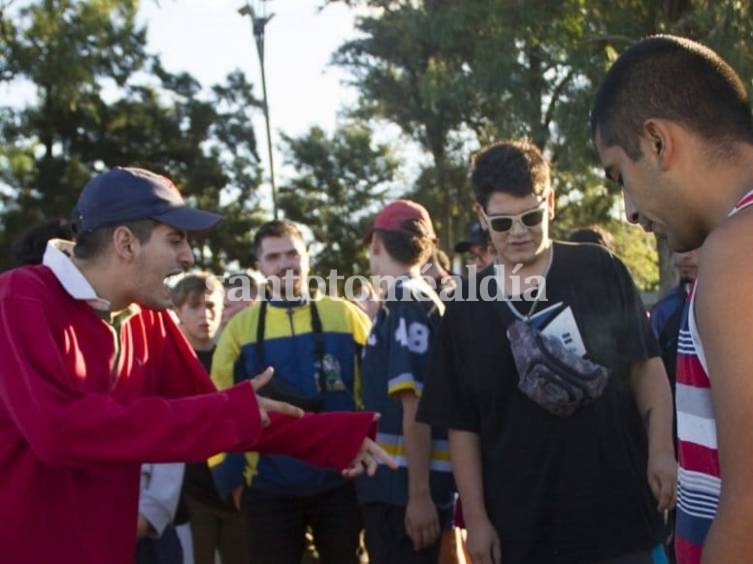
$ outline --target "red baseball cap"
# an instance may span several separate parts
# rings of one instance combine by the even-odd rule
[[[400,199],[392,202],[382,209],[376,216],[374,220],[373,226],[369,231],[364,240],[368,243],[370,242],[374,231],[378,230],[409,233],[415,233],[406,222],[416,222],[421,224],[420,232],[425,234],[434,241],[437,239],[429,213],[422,205],[410,200],[404,199]]]

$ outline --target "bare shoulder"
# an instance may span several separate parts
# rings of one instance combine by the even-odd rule
[[[699,277],[702,282],[699,285],[699,291],[703,285],[708,289],[716,286],[729,280],[741,290],[745,287],[753,287],[753,207],[741,211],[721,224],[707,239],[700,251]]]
[[[700,252],[698,282],[694,311],[700,336],[706,350],[710,369],[715,372],[729,374],[743,367],[753,369],[753,355],[749,355],[750,347],[750,329],[753,325],[753,247],[753,208],[743,210],[720,225],[707,239]],[[736,359],[735,367],[727,366],[728,359]]]

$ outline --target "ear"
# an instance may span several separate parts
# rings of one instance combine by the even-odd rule
[[[178,323],[179,325],[183,325],[183,311],[185,304],[178,307],[173,307],[173,312],[175,313],[175,317],[178,319]]]
[[[548,213],[550,222],[555,216],[556,204],[556,198],[554,190],[551,188],[549,188],[546,198]]]
[[[641,149],[644,155],[654,160],[662,170],[666,170],[674,157],[675,150],[674,139],[671,128],[666,120],[655,118],[650,118],[645,121],[643,125],[643,131],[640,139]]]
[[[137,247],[140,243],[132,231],[127,227],[123,226],[119,226],[113,231],[112,238],[113,247],[117,256],[121,259],[130,262],[136,257]]]
[[[300,268],[309,271],[311,266],[310,255],[308,251],[308,247],[304,245],[303,251],[299,256],[299,264]]]
[[[370,240],[368,252],[375,256],[380,254],[383,247],[380,239],[378,233],[374,232],[371,237],[371,242]]]
[[[474,210],[478,218],[481,228],[485,231],[489,231],[489,229],[484,212],[483,208],[478,202],[474,206]]]

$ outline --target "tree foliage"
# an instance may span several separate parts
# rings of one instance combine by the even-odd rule
[[[331,135],[315,127],[299,138],[284,137],[285,156],[296,172],[280,191],[281,207],[289,217],[311,226],[320,252],[316,258],[318,271],[364,272],[366,263],[360,244],[366,216],[382,202],[398,168],[394,151],[375,143],[370,127],[394,123],[425,155],[405,155],[422,163],[414,184],[404,186],[404,193],[424,203],[433,215],[445,249],[464,236],[473,215],[467,172],[468,154],[489,141],[529,135],[544,149],[554,165],[558,205],[555,233],[561,236],[575,226],[599,223],[612,230],[631,269],[644,289],[656,286],[656,254],[643,233],[615,222],[619,204],[617,188],[605,184],[589,139],[588,112],[598,83],[616,54],[642,36],[659,32],[677,33],[701,40],[723,54],[750,85],[753,74],[753,14],[750,2],[695,0],[383,0],[322,0],[322,4],[340,1],[359,9],[357,37],[341,45],[332,61],[348,71],[361,96],[348,121]],[[205,88],[187,73],[170,73],[145,46],[146,30],[136,22],[138,0],[0,0],[0,80],[33,93],[27,100],[0,109],[0,246],[5,247],[23,228],[48,217],[68,217],[79,190],[98,170],[124,164],[143,166],[171,176],[191,201],[225,215],[220,228],[196,241],[197,256],[201,265],[221,270],[228,261],[251,262],[251,231],[262,220],[259,200],[260,164],[250,117],[260,107],[251,85],[240,71],[230,74],[223,84]],[[663,284],[669,280],[671,272],[665,261],[660,263]]]
[[[325,277],[332,269],[345,276],[368,273],[365,249],[363,238],[367,231],[371,216],[385,200],[390,186],[394,181],[398,163],[387,146],[375,143],[371,129],[359,124],[347,123],[338,128],[331,136],[318,127],[313,127],[304,135],[298,138],[284,137],[288,162],[297,173],[280,189],[280,206],[288,218],[302,223],[310,228],[319,247],[315,262],[315,271]]]
[[[171,177],[190,201],[205,208],[222,212],[225,218],[219,229],[195,240],[199,265],[221,271],[228,260],[238,260],[245,265],[250,261],[250,229],[259,222],[259,207],[256,192],[260,175],[255,135],[251,126],[251,113],[259,107],[250,84],[239,70],[229,75],[224,83],[206,91],[189,73],[170,73],[145,48],[145,29],[135,23],[137,0],[48,0],[31,2],[13,12],[7,9],[0,13],[2,40],[0,78],[29,87],[35,94],[31,100],[0,109],[0,174],[3,247],[8,245],[23,227],[49,217],[68,217],[81,187],[97,172],[113,166],[142,166]]]
[[[753,21],[750,3],[701,0],[670,0],[662,3],[645,0],[533,0],[348,0],[347,5],[371,8],[358,21],[359,37],[342,45],[333,61],[349,70],[362,98],[356,115],[390,121],[420,144],[433,160],[433,186],[423,185],[422,190],[433,216],[448,224],[442,233],[444,243],[451,243],[457,227],[456,209],[466,209],[468,186],[449,179],[452,163],[464,163],[472,149],[495,140],[529,135],[548,154],[555,168],[555,184],[563,213],[569,206],[580,208],[562,216],[588,223],[610,224],[618,190],[605,184],[589,139],[588,112],[600,79],[619,52],[636,40],[653,33],[676,33],[703,41],[725,56],[749,83],[753,73]],[[635,245],[643,245],[644,237],[636,233]],[[633,269],[648,272],[642,263]]]

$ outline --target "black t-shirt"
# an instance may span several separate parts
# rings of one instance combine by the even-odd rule
[[[661,520],[646,480],[647,438],[631,392],[629,370],[631,362],[659,355],[643,305],[625,266],[615,257],[597,245],[555,243],[552,265],[546,278],[545,300],[538,304],[532,323],[541,329],[555,331],[564,341],[585,348],[586,357],[609,368],[610,380],[601,398],[565,418],[550,414],[516,389],[518,378],[506,333],[507,320],[498,309],[501,304],[481,300],[449,302],[419,408],[419,421],[480,434],[485,503],[488,514],[500,536],[505,564],[586,564],[655,546],[660,538]],[[462,291],[467,298],[471,283],[479,296],[484,276],[494,275],[490,266]],[[527,313],[531,303],[517,303],[519,311]]]
[[[209,375],[211,372],[211,368],[212,360],[216,347],[212,347],[211,349],[207,350],[195,350],[197,356],[201,363]]]

